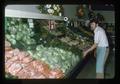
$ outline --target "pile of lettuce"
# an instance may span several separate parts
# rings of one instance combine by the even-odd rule
[[[71,68],[72,70],[76,64],[80,61],[80,57],[77,55],[76,55],[73,53],[69,51],[66,51],[62,49],[55,47],[56,48],[52,47],[45,47],[42,45],[38,45],[34,51],[32,50],[28,50],[28,51],[31,55],[33,58],[38,59],[39,59],[46,62],[48,65],[49,63],[50,68],[53,69],[57,68],[62,70],[64,72],[62,73],[67,73],[68,70],[69,72]]]

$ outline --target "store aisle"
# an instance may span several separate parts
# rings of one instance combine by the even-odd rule
[[[96,68],[96,64],[95,59],[91,58],[85,66],[82,71],[81,71],[77,77],[77,79],[94,79],[96,76],[96,72],[95,74],[96,69],[94,68]],[[105,66],[106,66],[105,73],[105,78],[110,78],[110,79],[114,77],[114,72],[115,74],[114,70],[115,72],[115,62],[114,64],[115,60],[114,56],[115,58],[115,53],[113,52],[111,52]]]

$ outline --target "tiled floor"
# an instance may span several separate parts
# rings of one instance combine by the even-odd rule
[[[96,75],[95,70],[96,72],[96,63],[95,59],[91,58],[88,62],[83,69],[79,74],[77,77],[77,79],[95,79]],[[114,73],[115,69],[114,71],[115,67],[114,68],[115,62],[114,64],[115,60],[115,57],[114,50],[112,53],[111,51],[108,59],[106,62],[106,63],[105,67],[106,65],[105,73],[105,79],[110,78],[110,79],[114,77]]]

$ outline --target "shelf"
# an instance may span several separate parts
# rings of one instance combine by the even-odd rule
[[[64,17],[60,16],[56,16],[45,14],[36,13],[23,11],[17,10],[5,9],[5,17],[13,17],[22,18],[26,18],[39,19],[43,19],[56,20],[64,20]]]

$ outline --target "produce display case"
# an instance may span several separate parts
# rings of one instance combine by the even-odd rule
[[[92,40],[91,39],[86,37],[85,35],[90,36],[92,35],[92,33],[87,31],[83,28],[82,27],[74,29],[74,28],[67,27],[65,24],[64,17],[60,16],[55,16],[43,14],[28,12],[23,11],[13,10],[6,9],[5,12],[5,72],[17,77],[19,79],[35,79],[56,78],[71,78],[75,76],[75,74],[74,74],[79,67],[80,69],[80,63],[81,65],[83,61],[82,52],[85,48],[87,48],[92,44]],[[51,29],[49,22],[52,21],[55,25]],[[75,30],[80,30],[78,31],[73,31]]]

